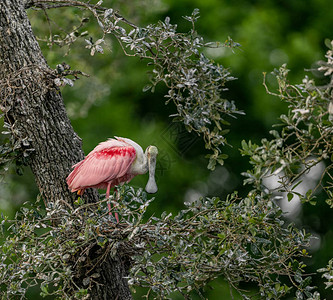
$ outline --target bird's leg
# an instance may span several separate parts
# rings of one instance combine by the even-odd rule
[[[110,190],[111,186],[110,182],[107,186],[106,194],[106,198],[109,200],[110,194]],[[109,201],[107,203],[109,212],[109,215],[112,215],[111,210],[111,205]],[[119,217],[117,212],[115,212],[115,217],[118,224],[119,222]],[[117,191],[115,187],[115,192],[117,196]],[[114,205],[115,207],[115,204]]]
[[[106,197],[108,201],[107,202],[109,213],[110,216],[111,214],[111,206],[109,201],[110,193],[111,184],[109,183],[108,182],[106,193]]]
[[[115,201],[117,201],[118,196],[117,189],[118,188],[114,188],[115,196],[116,194]],[[115,212],[115,217],[117,221],[118,224],[119,222],[119,217],[117,212]],[[114,202],[114,207],[116,205]]]

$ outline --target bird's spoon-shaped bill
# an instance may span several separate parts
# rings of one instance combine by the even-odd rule
[[[149,173],[149,178],[146,186],[145,189],[147,193],[156,193],[158,189],[155,179],[156,159],[158,152],[157,148],[154,146],[149,146],[147,150],[148,167]]]

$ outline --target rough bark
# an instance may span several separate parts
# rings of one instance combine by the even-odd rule
[[[34,36],[25,10],[23,1],[17,0],[0,0],[0,107],[5,113],[5,121],[9,123],[17,141],[29,141],[30,145],[34,150],[30,158],[29,163],[34,175],[40,192],[46,203],[62,200],[69,203],[74,199],[68,188],[65,179],[72,165],[84,157],[80,139],[73,129],[67,116],[60,91],[54,86],[53,81],[55,74],[49,67]],[[91,299],[132,299],[127,283],[125,279],[128,269],[127,263],[119,256],[114,259],[109,258],[98,268],[101,275],[100,285],[96,286],[91,293]],[[96,191],[89,191],[86,196],[88,201],[96,201],[98,197]]]
[[[0,26],[1,30],[0,57],[0,78],[3,84],[1,90],[2,105],[7,112],[5,116],[7,122],[11,124],[18,140],[29,140],[34,151],[31,158],[30,165],[35,176],[36,182],[42,195],[47,202],[61,199],[67,201],[72,197],[65,181],[65,176],[73,163],[83,158],[80,139],[73,130],[69,120],[68,120],[60,92],[55,89],[52,84],[52,71],[48,66],[36,40],[33,34],[29,21],[20,1],[2,1],[0,5],[1,9]]]

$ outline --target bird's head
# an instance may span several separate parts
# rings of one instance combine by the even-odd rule
[[[148,146],[146,150],[147,156],[147,157],[150,156],[154,156],[156,159],[156,157],[158,154],[158,150],[156,146],[151,145],[149,146]]]
[[[157,186],[155,179],[156,160],[157,154],[158,156],[158,151],[157,147],[153,146],[148,146],[145,152],[147,157],[148,162],[149,178],[148,182],[145,188],[146,192],[151,193],[156,193],[158,189]]]

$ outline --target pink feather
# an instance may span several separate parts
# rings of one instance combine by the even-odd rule
[[[89,188],[97,188],[106,189],[109,183],[111,188],[124,182],[129,182],[136,174],[130,174],[130,168],[136,158],[136,151],[134,147],[120,138],[116,139],[111,139],[96,146],[86,157],[86,158],[73,166],[74,170],[67,176],[67,183],[72,192],[79,191]]]

